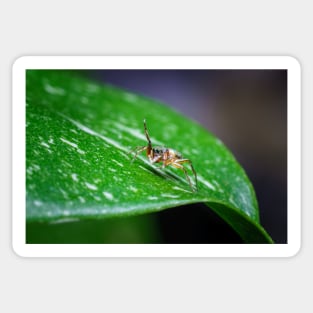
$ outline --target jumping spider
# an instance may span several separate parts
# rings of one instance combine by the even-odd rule
[[[184,163],[188,163],[194,175],[195,181],[195,188],[197,191],[197,175],[192,164],[191,160],[182,157],[182,155],[176,151],[170,148],[162,147],[153,147],[149,136],[146,124],[146,120],[144,120],[144,129],[148,144],[147,146],[139,146],[130,151],[135,154],[132,162],[134,161],[139,153],[145,150],[149,159],[151,163],[156,163],[163,162],[162,167],[163,168],[170,165],[183,171],[189,184],[192,191],[195,191],[192,186],[191,181],[186,169],[182,164]]]

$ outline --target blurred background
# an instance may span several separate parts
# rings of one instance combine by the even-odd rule
[[[102,71],[89,71],[88,76],[92,79],[111,84],[145,96],[153,98],[163,102],[198,122],[223,141],[243,167],[254,186],[259,204],[261,223],[276,243],[287,243],[287,70],[104,70]],[[170,243],[199,243],[203,242],[214,243],[240,243],[241,239],[229,226],[204,205],[198,204],[175,208],[158,213],[156,217],[161,228],[164,241]]]

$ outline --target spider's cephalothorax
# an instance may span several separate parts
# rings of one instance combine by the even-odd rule
[[[132,150],[135,154],[133,159],[134,161],[139,153],[145,150],[149,159],[151,163],[156,163],[163,162],[162,167],[170,165],[176,168],[181,169],[184,173],[193,192],[194,190],[192,186],[191,181],[186,169],[182,164],[184,163],[188,163],[194,175],[195,181],[195,186],[197,191],[197,175],[190,160],[185,158],[182,158],[181,154],[172,149],[163,147],[153,147],[149,136],[145,119],[144,122],[144,129],[148,144],[147,146],[141,146],[137,147]]]

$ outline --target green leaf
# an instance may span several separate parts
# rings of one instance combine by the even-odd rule
[[[54,70],[27,70],[26,115],[26,156],[27,222],[51,222],[124,217],[149,213],[190,203],[204,202],[235,229],[246,242],[273,242],[260,224],[258,206],[253,188],[244,171],[222,142],[202,127],[161,103],[108,85],[101,85],[69,72]],[[142,125],[145,118],[151,139],[153,145],[173,148],[192,161],[198,177],[198,191],[193,193],[183,171],[169,166],[163,169],[151,164],[143,152],[133,163],[129,151],[136,146],[145,146],[147,142]],[[191,180],[195,185],[195,177],[186,162],[185,167]]]

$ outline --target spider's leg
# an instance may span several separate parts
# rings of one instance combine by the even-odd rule
[[[189,184],[192,191],[194,191],[192,186],[191,181],[187,172],[183,165],[182,165],[178,163],[176,163],[176,161],[173,162],[168,165],[171,165],[182,170],[184,173]]]
[[[195,170],[193,166],[191,161],[188,159],[182,159],[178,160],[179,162],[180,163],[189,163],[191,169],[193,173],[195,178],[196,187],[197,189],[197,175]]]
[[[155,156],[152,158],[150,160],[151,163],[158,163],[160,160],[162,156],[160,155],[156,155],[158,156]]]
[[[146,124],[146,120],[144,118],[144,129],[145,133],[148,143],[148,148],[151,149],[152,149],[152,145],[148,132]]]
[[[134,152],[134,156],[131,162],[135,162],[134,161],[137,157],[138,154],[143,151],[147,149],[149,147],[145,146],[138,146],[136,147],[131,150],[130,151],[129,153],[133,154]]]
[[[182,164],[183,163],[189,163],[190,166],[195,178],[195,182],[196,190],[198,190],[197,183],[197,176],[192,164],[192,162],[188,159],[172,159],[174,160],[167,165],[171,165],[177,168],[179,168],[183,170],[191,188],[193,190],[192,184],[191,183],[190,178],[185,168]]]

